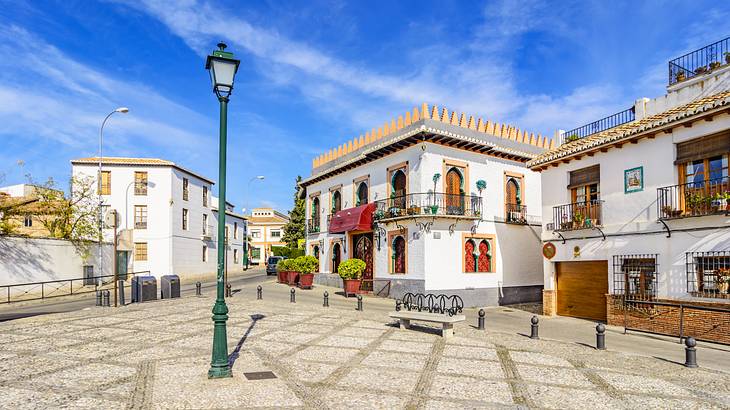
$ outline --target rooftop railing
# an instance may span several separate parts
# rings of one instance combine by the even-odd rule
[[[570,231],[584,229],[590,229],[602,226],[602,200],[592,200],[592,201],[572,203],[553,207],[553,220],[552,229],[556,231]]]
[[[657,188],[657,212],[659,220],[664,220],[720,214],[730,215],[730,178],[726,176],[719,178]]]
[[[669,85],[671,85],[711,71],[721,66],[730,64],[730,37],[729,37],[669,61],[668,65],[669,75]]]
[[[571,142],[621,125],[635,120],[635,111],[634,106],[628,109],[574,129],[564,132],[562,138],[564,143]]]
[[[386,219],[410,216],[457,216],[472,218],[479,218],[482,205],[482,198],[476,195],[436,193],[430,192],[428,193],[414,193],[383,200],[376,201],[375,219]]]

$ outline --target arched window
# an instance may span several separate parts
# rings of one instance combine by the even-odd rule
[[[458,215],[463,214],[464,206],[464,179],[460,169],[453,167],[446,173],[445,182],[445,201],[447,214]]]
[[[311,209],[311,218],[313,226],[314,227],[318,230],[320,223],[320,202],[318,197],[317,197],[313,199]]]
[[[360,182],[357,188],[357,201],[356,206],[358,206],[363,205],[368,203],[368,186],[366,182]]]
[[[404,171],[399,169],[393,173],[391,180],[391,198],[394,198],[393,202],[393,206],[402,209],[406,209],[406,176]]]
[[[316,245],[312,248],[312,256],[316,256],[314,257],[319,258],[319,251],[320,253],[319,247],[320,246]]]
[[[464,272],[477,272],[477,262],[475,254],[475,244],[473,240],[470,239],[465,242],[464,247]]]
[[[338,268],[341,260],[341,251],[340,244],[336,242],[333,246],[332,251],[332,273],[336,273],[338,272]]]
[[[341,198],[341,194],[339,190],[338,191],[334,191],[332,194],[332,212],[333,214],[341,210],[342,203]]]
[[[392,239],[392,273],[399,273],[403,274],[406,273],[406,242],[403,236],[398,235]]]
[[[491,245],[488,240],[484,239],[479,242],[478,251],[479,249],[478,264],[478,272],[492,272],[492,252]]]

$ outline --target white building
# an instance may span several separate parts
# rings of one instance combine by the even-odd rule
[[[184,281],[194,277],[215,274],[217,264],[217,236],[218,200],[211,195],[213,181],[169,161],[151,158],[125,158],[103,157],[101,192],[104,206],[107,210],[114,210],[118,213],[119,245],[117,260],[120,271],[135,272],[147,272],[158,277],[169,274],[177,274]],[[240,272],[243,268],[243,241],[245,237],[245,217],[233,212],[233,205],[227,203],[226,216],[226,231],[228,235],[226,254],[227,272]],[[84,158],[71,161],[75,177],[90,176],[95,182],[99,164],[98,158]],[[107,240],[113,239],[114,230],[108,227],[104,233]]]
[[[681,67],[682,62],[669,62],[674,75],[665,95],[654,99],[639,99],[626,113],[566,133],[566,143],[527,162],[530,169],[541,172],[544,228],[542,236],[547,256],[544,260],[544,313],[588,318],[623,324],[623,313],[614,310],[612,300],[619,296],[631,299],[660,299],[665,301],[728,307],[730,296],[719,278],[725,272],[730,277],[730,238],[728,159],[730,152],[730,61],[705,74],[694,66]],[[639,325],[649,327],[648,319],[663,323],[657,307],[640,309],[647,322]],[[670,334],[669,327],[678,328],[677,312],[673,312],[665,329],[653,330]],[[694,315],[698,322],[715,323],[707,312]],[[714,330],[707,328],[699,336],[712,339]],[[616,126],[597,133],[592,132],[605,124]],[[730,341],[728,326],[724,324],[725,340]],[[685,321],[685,331],[694,324]]]
[[[544,151],[550,145],[547,139],[520,131],[513,127],[476,120],[425,105],[314,159],[312,176],[302,181],[307,201],[307,252],[320,258],[320,274],[315,277],[318,282],[337,285],[339,280],[335,273],[340,262],[353,257],[364,260],[367,265],[363,289],[400,298],[405,292],[443,293],[461,296],[469,307],[541,300],[542,275],[540,255],[541,205],[539,175],[526,168],[525,163]]]
[[[248,218],[248,230],[251,241],[250,257],[252,265],[263,265],[272,254],[272,246],[287,246],[282,240],[284,233],[283,227],[289,222],[289,217],[282,213],[271,208],[254,208]]]

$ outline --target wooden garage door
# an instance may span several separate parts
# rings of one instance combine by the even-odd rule
[[[605,296],[608,292],[608,261],[587,261],[585,262],[560,262],[556,264],[557,282],[557,314],[559,315],[605,321],[607,316],[606,300]]]

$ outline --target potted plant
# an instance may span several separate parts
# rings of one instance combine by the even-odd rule
[[[699,67],[698,67],[694,70],[697,75],[703,74],[708,71],[706,66],[701,66]]]
[[[680,71],[676,73],[675,77],[677,82],[680,82],[685,80],[686,79],[686,75],[684,71]]]
[[[289,275],[289,271],[291,268],[291,259],[285,259],[280,261],[276,265],[276,281],[280,283],[287,283],[289,279],[288,280]]]
[[[730,52],[724,52],[724,57],[727,64],[730,64]]]
[[[585,219],[584,215],[581,213],[575,213],[573,217],[573,227],[576,228],[580,228],[583,226]]]
[[[712,70],[713,70],[721,66],[721,63],[718,61],[714,61],[709,64],[709,69]]]
[[[311,255],[307,255],[296,258],[299,275],[299,287],[303,289],[311,289],[313,285],[314,273],[318,271],[319,263],[318,259]]]
[[[566,137],[566,142],[572,142],[578,140],[580,137],[576,134],[572,134]]]
[[[716,279],[718,291],[722,294],[727,294],[730,287],[730,269],[726,268],[721,268],[716,271]]]
[[[686,201],[692,215],[700,214],[702,205],[705,201],[705,198],[699,193],[695,194],[691,193],[687,195]]]
[[[341,263],[338,268],[338,272],[343,281],[343,288],[346,297],[352,294],[352,295],[356,294],[359,290],[362,282],[361,278],[366,266],[365,262],[356,258],[352,258]]]
[[[680,216],[682,212],[681,210],[672,208],[672,207],[667,205],[662,207],[662,211],[665,216],[671,218],[675,218]]]
[[[433,215],[436,215],[438,212],[439,206],[437,205],[433,205],[430,207]]]
[[[300,258],[295,258],[290,261],[289,269],[287,273],[287,283],[291,286],[296,286],[299,278],[300,264],[301,261]]]

